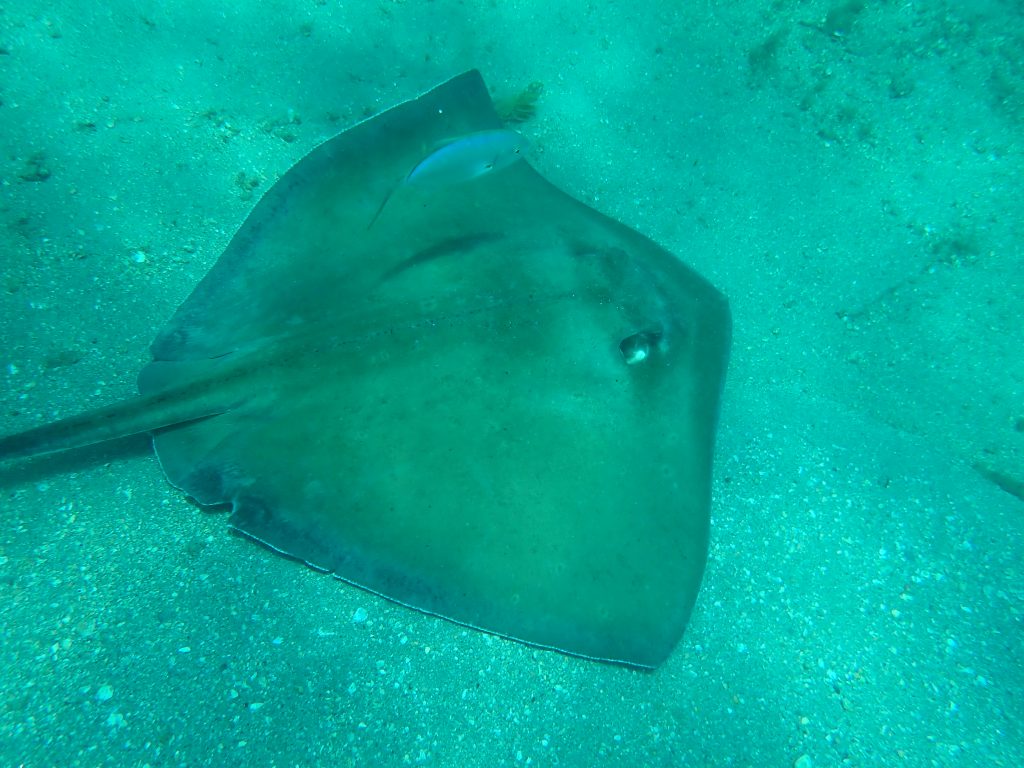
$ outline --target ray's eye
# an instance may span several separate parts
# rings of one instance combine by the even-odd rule
[[[662,333],[653,331],[642,331],[624,338],[619,345],[619,349],[624,361],[628,365],[635,365],[645,361],[657,350],[658,343]]]

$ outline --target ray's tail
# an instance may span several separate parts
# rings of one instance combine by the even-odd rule
[[[22,432],[0,438],[0,461],[19,459],[84,447],[115,439],[148,432],[178,424],[188,423],[222,413],[230,409],[223,405],[198,408],[195,401],[183,401],[175,397],[173,391],[139,396],[113,405],[93,410]]]

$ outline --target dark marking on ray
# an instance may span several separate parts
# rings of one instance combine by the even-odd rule
[[[389,190],[443,141],[501,127],[481,78],[474,70],[346,131],[311,151],[265,193],[208,274],[157,336],[134,399],[0,440],[0,459],[19,458],[152,431],[157,456],[170,482],[204,505],[229,504],[231,527],[272,549],[404,605],[517,640],[590,658],[652,668],[665,660],[683,633],[697,595],[706,559],[713,443],[731,333],[726,299],[704,279],[646,238],[560,192],[522,160],[461,183],[389,197],[386,214],[366,229]]]
[[[504,237],[501,233],[483,232],[453,238],[433,245],[414,254],[404,261],[398,264],[384,276],[382,280],[387,280],[406,270],[433,260],[450,256],[467,254],[480,245],[494,243]]]

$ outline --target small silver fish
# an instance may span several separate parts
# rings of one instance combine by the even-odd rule
[[[520,159],[529,147],[526,139],[515,131],[504,129],[495,129],[476,132],[445,142],[431,152],[412,169],[402,182],[388,192],[367,227],[368,230],[380,215],[392,195],[400,188],[437,189],[472,180],[486,174],[506,168]]]

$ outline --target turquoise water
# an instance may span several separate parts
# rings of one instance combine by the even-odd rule
[[[1016,765],[1024,747],[1021,722],[1024,503],[1014,492],[1024,480],[1024,261],[1020,196],[1024,143],[1024,26],[1018,3],[749,3],[635,4],[409,2],[371,3],[128,4],[16,3],[0,11],[0,135],[2,139],[0,342],[4,433],[126,396],[157,331],[213,263],[258,196],[309,149],[341,129],[475,66],[499,96],[544,83],[536,115],[520,127],[532,144],[530,162],[558,186],[665,245],[721,288],[733,303],[735,339],[719,435],[710,562],[693,620],[674,656],[654,674],[637,673],[536,650],[413,613],[327,579],[226,533],[222,514],[201,512],[167,485],[144,439],[123,441],[90,452],[0,469],[0,765],[546,765],[925,766]]]

